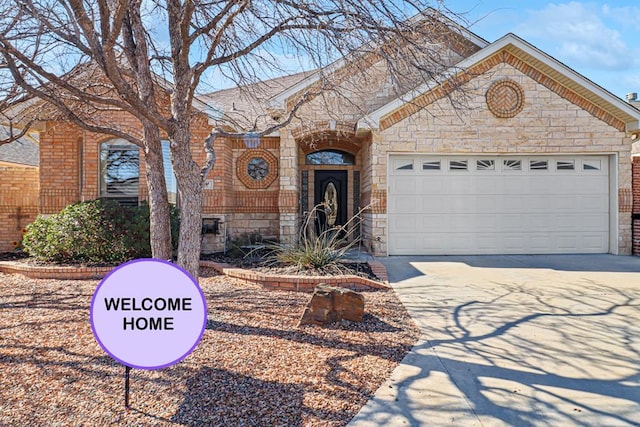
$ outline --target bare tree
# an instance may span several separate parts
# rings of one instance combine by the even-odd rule
[[[196,277],[198,269],[203,185],[207,174],[215,164],[214,138],[229,134],[217,128],[204,142],[207,156],[203,164],[195,163],[190,144],[191,122],[198,93],[212,89],[211,76],[223,76],[238,85],[245,85],[285,72],[279,61],[281,53],[306,59],[307,67],[322,69],[340,58],[354,69],[365,70],[372,59],[385,62],[395,89],[400,93],[422,81],[435,79],[452,61],[443,45],[446,23],[433,21],[430,5],[446,13],[442,1],[410,0],[226,0],[0,0],[0,54],[14,81],[30,96],[43,100],[62,117],[90,130],[126,138],[144,149],[149,172],[149,197],[157,228],[152,229],[152,239],[168,240],[169,225],[160,146],[160,132],[168,134],[181,204],[181,227],[179,241],[178,263]],[[287,109],[279,113],[280,121],[252,130],[264,135],[289,124],[307,101],[339,86],[346,76],[329,67],[318,84],[298,95]],[[95,121],[96,112],[111,109],[124,110],[138,119],[143,130],[142,134]],[[167,247],[157,246],[153,256],[166,257]],[[159,86],[165,88],[169,100],[157,91]],[[86,79],[87,73],[95,78]]]

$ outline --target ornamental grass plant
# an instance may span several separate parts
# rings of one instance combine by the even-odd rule
[[[339,270],[342,262],[350,250],[361,243],[360,228],[362,221],[362,214],[367,208],[361,209],[344,224],[327,227],[320,224],[319,219],[329,207],[323,203],[315,206],[306,217],[301,226],[297,242],[293,244],[279,243],[270,244],[266,247],[270,252],[267,258],[267,263],[294,266],[301,270],[308,269],[325,270],[329,268],[335,268]]]

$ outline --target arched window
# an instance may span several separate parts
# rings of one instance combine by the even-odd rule
[[[335,150],[323,150],[308,154],[306,157],[306,165],[355,165],[355,157],[351,154],[343,151]]]
[[[99,191],[100,197],[119,199],[123,202],[137,204],[139,181],[139,151],[138,147],[122,139],[113,139],[100,144],[100,184]]]

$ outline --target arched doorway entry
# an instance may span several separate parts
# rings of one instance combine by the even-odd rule
[[[316,223],[323,228],[344,225],[360,210],[362,149],[364,139],[355,134],[355,123],[325,121],[321,121],[308,126],[299,128],[293,132],[298,148],[298,165],[300,172],[300,215],[304,222],[314,207],[322,203],[329,207],[329,211],[321,213]]]

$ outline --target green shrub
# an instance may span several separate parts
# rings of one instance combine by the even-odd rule
[[[137,258],[150,257],[149,208],[146,203],[135,207],[125,207],[112,200],[99,199],[91,201],[75,203],[68,206],[59,213],[48,217],[39,216],[34,222],[29,225],[23,238],[24,250],[37,259],[50,262],[120,263]],[[177,242],[177,232],[178,228],[177,213],[174,208],[172,215],[172,234],[176,234],[173,242]]]

